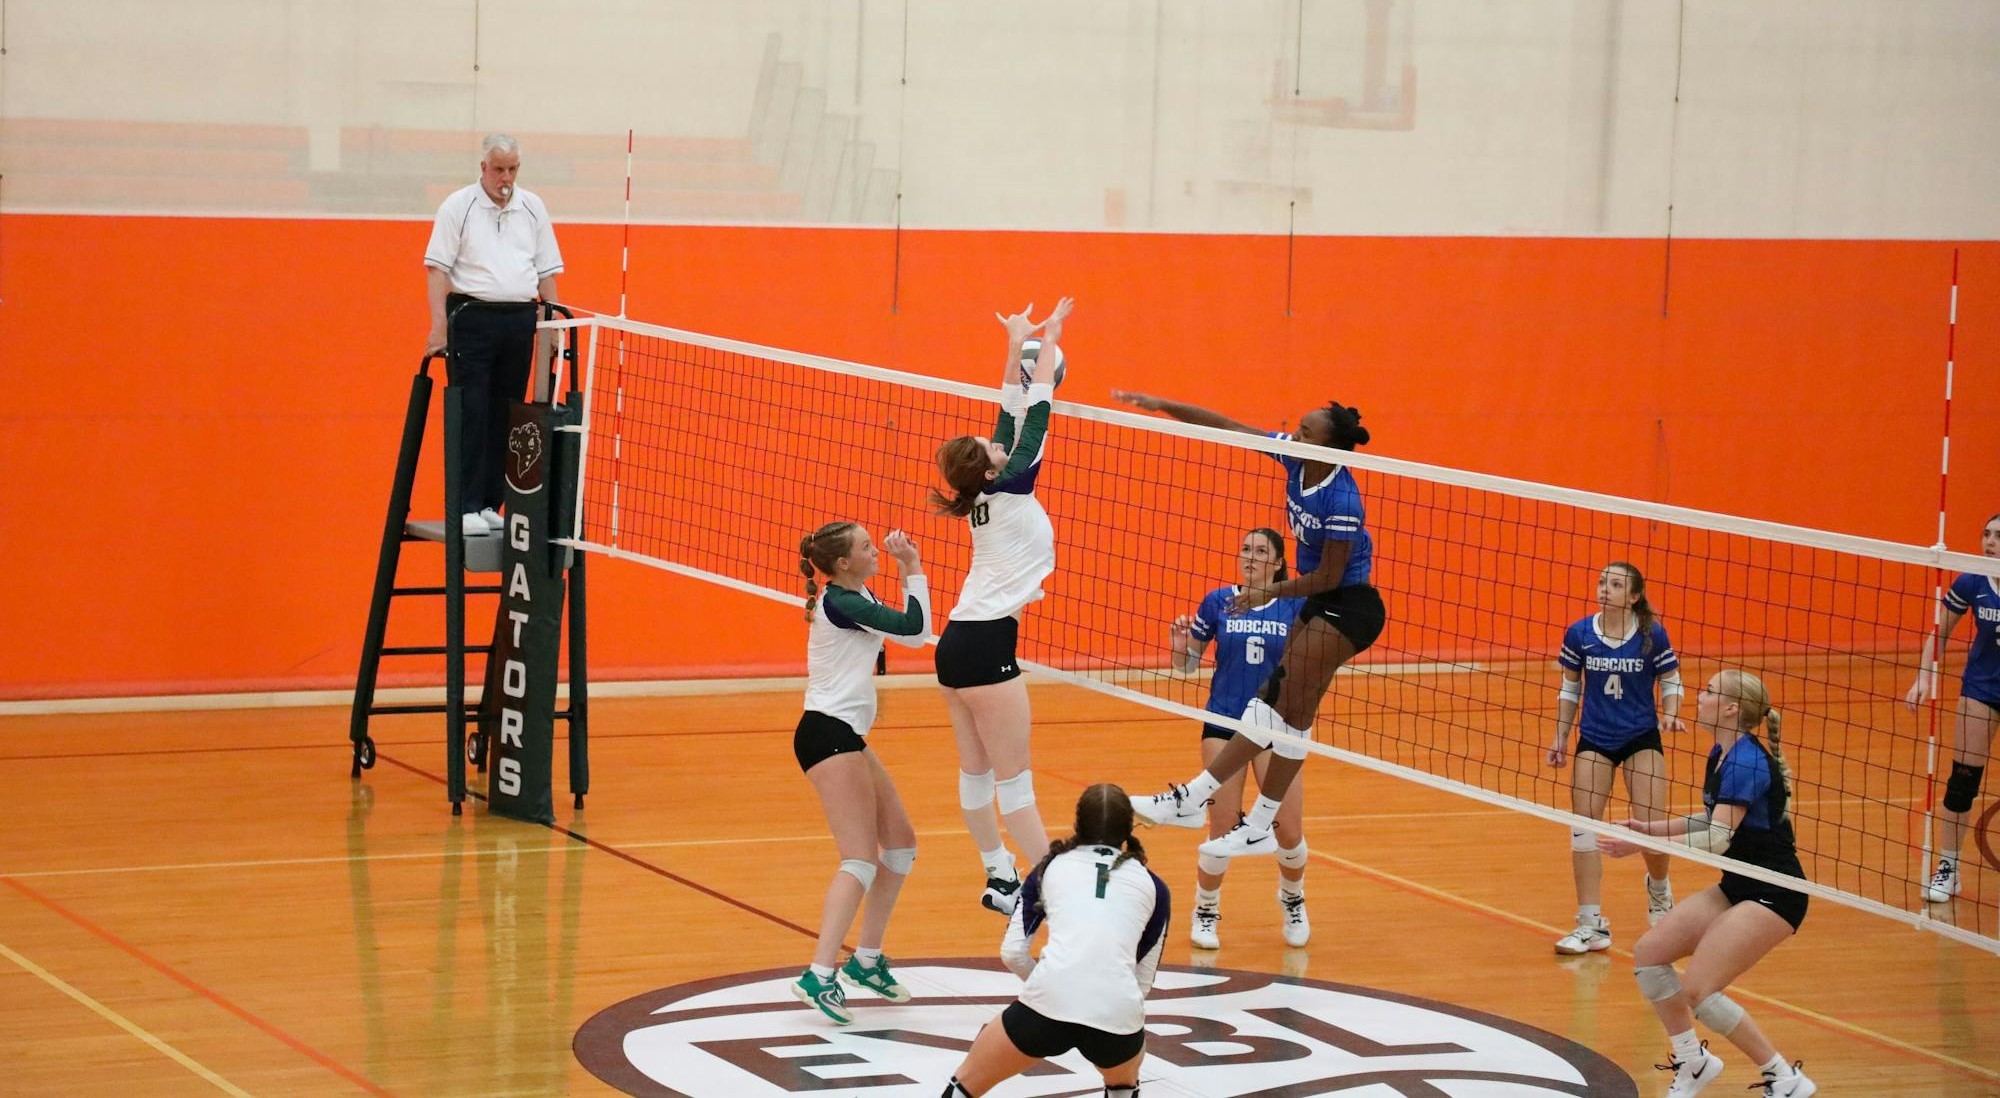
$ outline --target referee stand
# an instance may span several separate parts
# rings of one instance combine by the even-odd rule
[[[458,443],[467,413],[459,386],[446,385],[443,397],[444,520],[411,520],[411,499],[435,382],[429,372],[433,359],[451,360],[451,335],[461,312],[486,306],[472,302],[455,307],[447,321],[445,350],[425,356],[413,379],[381,543],[350,720],[353,779],[377,761],[369,720],[380,715],[443,714],[447,795],[454,816],[462,814],[468,761],[488,776],[488,808],[498,814],[553,824],[551,763],[554,720],[566,720],[569,734],[569,785],[575,808],[582,809],[589,782],[587,747],[586,555],[554,542],[570,535],[574,514],[579,435],[558,428],[581,422],[581,399],[577,371],[577,328],[559,330],[555,355],[546,355],[536,340],[532,400],[512,405],[506,457],[506,533],[467,537],[460,522],[465,486]],[[444,703],[378,703],[377,684],[383,657],[446,657]],[[443,644],[385,646],[390,611],[399,599],[443,599]],[[444,576],[434,585],[398,585],[397,574],[404,546],[418,541],[442,544]],[[466,595],[500,595],[490,644],[473,646],[465,641]],[[568,707],[556,709],[556,681],[566,604],[570,638]],[[484,655],[483,689],[477,703],[466,701],[466,655]],[[569,308],[543,302],[540,318],[572,317]],[[552,402],[561,363],[568,383],[562,403]],[[467,584],[467,572],[497,575],[495,583]]]

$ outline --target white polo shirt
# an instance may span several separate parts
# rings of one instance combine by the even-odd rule
[[[496,205],[477,182],[452,193],[439,207],[425,256],[425,265],[448,272],[454,291],[487,301],[522,302],[535,300],[539,280],[563,271],[563,263],[546,208],[537,195],[516,186],[506,206]]]

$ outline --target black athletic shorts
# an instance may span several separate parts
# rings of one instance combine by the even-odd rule
[[[1725,871],[1719,883],[1720,890],[1731,905],[1749,902],[1763,905],[1785,920],[1797,932],[1806,916],[1809,897],[1805,894]],[[1791,868],[1779,870],[1803,877],[1802,869],[1794,862]]]
[[[836,755],[864,751],[867,746],[864,738],[855,732],[846,722],[816,711],[806,710],[795,729],[794,744],[795,755],[802,772],[808,772],[819,763]]]
[[[1300,610],[1299,621],[1303,623],[1316,617],[1323,618],[1349,640],[1358,653],[1366,650],[1376,642],[1386,625],[1386,608],[1378,591],[1370,585],[1358,584],[1338,588],[1309,597]]]
[[[996,684],[1019,677],[1020,671],[1015,657],[1019,620],[1010,616],[999,619],[980,621],[948,620],[936,646],[935,663],[939,684],[945,687],[964,688]]]
[[[1664,753],[1664,746],[1660,732],[1656,729],[1635,737],[1617,748],[1608,748],[1580,739],[1575,751],[1578,755],[1587,751],[1606,758],[1615,767],[1622,764],[1638,753],[1649,750]]]
[[[1143,1051],[1145,1040],[1144,1028],[1130,1034],[1112,1034],[1092,1027],[1050,1019],[1017,1000],[1004,1010],[1000,1020],[1009,1039],[1020,1052],[1031,1057],[1049,1059],[1075,1049],[1097,1068],[1106,1069],[1125,1063]]]

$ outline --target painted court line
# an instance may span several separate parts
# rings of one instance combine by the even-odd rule
[[[137,1024],[3,944],[0,944],[0,955],[114,1025],[130,1034],[225,1093],[240,1098],[253,1098],[249,1094]]]
[[[390,1093],[337,1061],[267,1021],[52,899],[13,879],[0,878],[0,882],[158,972],[243,1021],[366,1091],[382,1098],[391,1098]]]
[[[1832,1029],[1914,1057],[1934,1061],[1987,1080],[2000,1080],[2000,1071],[1963,1060],[1945,1053],[1919,1046],[1775,997],[1732,985],[1729,990],[1734,995],[1761,1003]],[[1314,849],[1309,853],[1312,858],[1374,880],[1551,937],[1559,936],[1564,929],[1490,905]],[[1633,959],[1631,951],[1615,948],[1606,951],[1629,961]]]

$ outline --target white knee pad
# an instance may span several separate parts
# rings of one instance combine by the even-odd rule
[[[1199,854],[1197,861],[1199,871],[1205,874],[1213,876],[1221,876],[1225,874],[1230,862],[1230,857],[1205,854]]]
[[[998,781],[994,787],[999,810],[1003,815],[1012,813],[1032,806],[1036,803],[1031,770],[1025,769],[1013,777]]]
[[[1298,869],[1306,866],[1308,859],[1308,846],[1303,836],[1297,846],[1289,848],[1280,848],[1277,853],[1277,862],[1282,867],[1290,869]]]
[[[897,875],[908,875],[913,866],[917,852],[914,846],[904,848],[888,848],[881,851],[878,861],[882,867]]]
[[[1596,837],[1593,833],[1578,829],[1570,829],[1570,848],[1573,853],[1594,853],[1598,850]]]
[[[874,862],[858,859],[843,859],[839,866],[839,872],[845,872],[856,878],[861,884],[865,893],[872,885],[877,873],[877,867]]]
[[[1639,966],[1635,969],[1635,978],[1643,996],[1651,1002],[1665,1002],[1681,994],[1682,986],[1676,971],[1671,965]]]
[[[1272,732],[1288,730],[1280,715],[1266,702],[1259,698],[1248,703],[1239,719],[1252,730],[1240,733],[1261,748],[1271,749],[1273,745]]]
[[[1693,1016],[1719,1035],[1726,1038],[1738,1027],[1746,1014],[1741,1007],[1719,990],[1704,999],[1694,1008]]]
[[[972,774],[961,771],[959,777],[959,790],[962,808],[968,811],[975,811],[991,805],[995,798],[995,784],[993,771],[989,770],[980,774]]]

